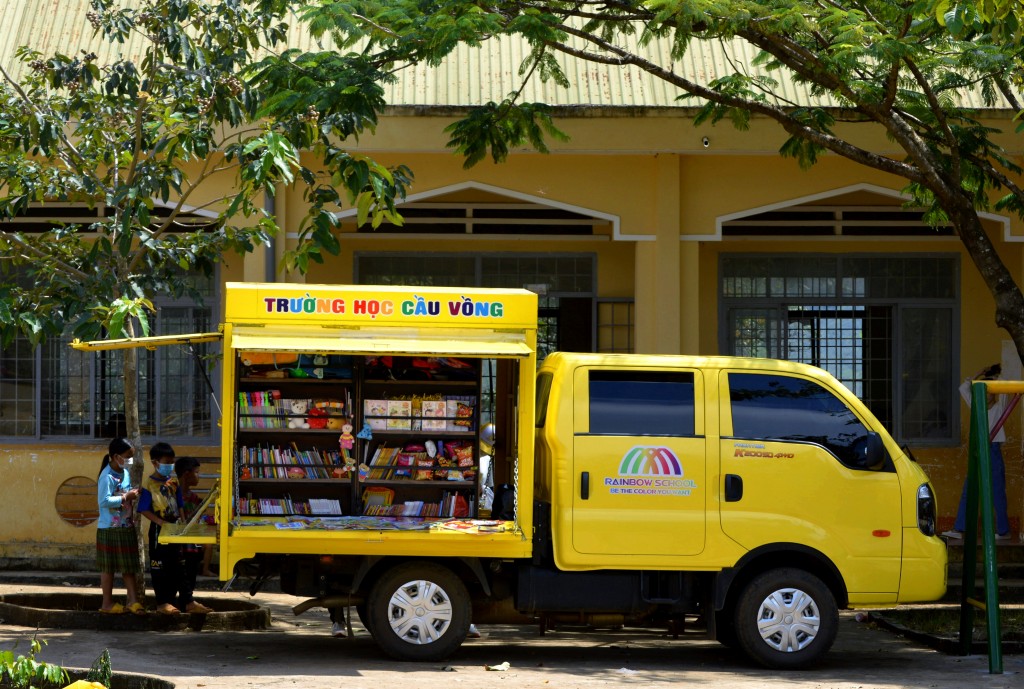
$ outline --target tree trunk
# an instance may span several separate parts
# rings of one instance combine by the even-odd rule
[[[138,348],[131,347],[124,350],[123,388],[124,396],[124,410],[127,436],[135,449],[135,460],[129,473],[132,487],[141,486],[141,481],[146,469],[146,461],[141,436],[138,401]],[[140,573],[137,577],[137,589],[140,600],[144,599],[146,589],[145,584],[146,556],[144,540],[142,534],[142,517],[136,514],[135,530],[137,538]],[[133,322],[127,318],[126,331],[129,337],[135,337]]]
[[[940,203],[949,216],[974,264],[994,298],[996,304],[995,323],[1009,334],[1015,345],[1018,354],[1024,361],[1024,294],[996,251],[983,226],[976,210],[968,199],[959,196],[955,198],[941,198]]]

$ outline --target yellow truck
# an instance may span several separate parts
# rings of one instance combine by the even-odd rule
[[[936,600],[946,591],[946,547],[935,535],[935,497],[924,471],[910,460],[859,399],[831,375],[811,366],[772,360],[714,357],[553,353],[538,366],[537,296],[527,290],[228,283],[223,328],[223,447],[216,527],[191,524],[161,541],[218,544],[222,578],[241,571],[254,578],[253,593],[270,577],[279,577],[282,591],[310,599],[300,607],[353,608],[382,650],[398,659],[437,660],[456,652],[474,623],[531,621],[547,628],[631,626],[722,641],[770,668],[800,668],[826,654],[837,634],[838,610]],[[489,420],[497,429],[493,445],[481,441],[481,430]]]

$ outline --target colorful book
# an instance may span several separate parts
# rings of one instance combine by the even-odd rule
[[[447,430],[447,403],[443,400],[425,400],[421,402],[422,430],[427,431],[443,431]]]
[[[386,428],[392,430],[407,430],[411,429],[412,404],[410,400],[388,400],[387,413]]]
[[[363,407],[364,420],[369,423],[371,429],[385,429],[387,426],[388,406],[388,401],[379,399],[365,399]]]

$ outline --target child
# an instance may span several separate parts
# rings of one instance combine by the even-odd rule
[[[1006,439],[1005,429],[1001,428],[990,442],[990,469],[992,485],[992,494],[996,533],[995,540],[1005,541],[1010,539],[1010,525],[1008,517],[1004,459],[1002,453],[1002,446]],[[968,486],[965,478],[953,529],[943,532],[943,536],[952,539],[962,539],[965,528]],[[987,399],[988,413],[988,428],[990,432],[1001,418],[1008,404],[1007,395],[989,395]],[[998,380],[1001,374],[1001,364],[997,363],[983,369],[974,375],[973,380]],[[969,408],[971,407],[972,387],[972,379],[965,379],[958,390]]]
[[[187,613],[207,614],[214,610],[194,600],[193,596],[197,577],[201,562],[205,563],[201,546],[189,544],[181,546],[182,568],[179,584],[179,603]],[[198,470],[201,462],[194,457],[181,457],[174,463],[174,470],[178,480],[177,497],[182,522],[187,523],[194,515],[203,502],[191,489],[199,483]]]
[[[148,537],[149,543],[150,571],[158,613],[169,615],[180,614],[180,609],[174,605],[183,575],[181,546],[174,544],[159,544],[160,528],[169,523],[177,523],[180,514],[177,496],[178,489],[177,480],[173,477],[175,456],[174,450],[168,443],[158,442],[150,450],[150,456],[153,466],[153,472],[144,478],[138,509],[150,522]]]
[[[118,614],[127,611],[136,614],[144,614],[145,610],[138,598],[136,578],[140,571],[137,537],[134,527],[133,509],[140,492],[137,488],[131,488],[129,475],[124,469],[133,459],[134,448],[126,438],[116,438],[109,443],[108,454],[104,456],[97,481],[99,516],[96,541],[97,555],[97,566],[100,573],[102,600],[100,612]],[[116,572],[121,572],[127,594],[128,607],[113,603],[113,579]]]

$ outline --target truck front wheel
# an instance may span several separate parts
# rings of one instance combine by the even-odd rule
[[[764,666],[777,669],[798,669],[809,666],[821,658],[832,646],[838,632],[838,610],[834,597],[828,587],[814,575],[800,569],[782,568],[764,572],[753,579],[741,593],[736,606],[735,631],[739,645],[748,656]]]
[[[468,592],[463,582],[448,569],[433,563],[406,563],[384,573],[373,588],[367,603],[367,611],[370,631],[378,645],[389,655],[400,660],[423,661],[435,661],[450,656],[463,642],[468,634],[471,607]]]

